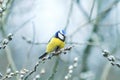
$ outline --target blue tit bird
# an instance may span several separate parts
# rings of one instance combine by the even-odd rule
[[[56,32],[54,36],[50,39],[47,45],[45,53],[38,58],[41,59],[43,58],[50,53],[54,51],[57,51],[63,48],[64,48],[65,44],[65,40],[66,36],[65,35],[65,31],[64,30],[60,30]]]

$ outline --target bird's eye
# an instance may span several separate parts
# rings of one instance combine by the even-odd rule
[[[60,33],[58,33],[58,37],[63,40],[64,38],[64,36]]]

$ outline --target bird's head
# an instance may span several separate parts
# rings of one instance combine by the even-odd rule
[[[55,37],[56,37],[62,40],[63,41],[65,41],[65,35],[66,37],[65,32],[64,30],[60,30],[55,33]]]

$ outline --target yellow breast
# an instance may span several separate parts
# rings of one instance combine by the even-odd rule
[[[55,50],[56,46],[57,47],[61,48],[59,49],[64,48],[65,44],[66,43],[57,38],[52,38],[48,44],[46,50],[47,53],[49,53]]]

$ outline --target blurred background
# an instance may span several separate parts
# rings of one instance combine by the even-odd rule
[[[56,31],[63,29],[66,31],[66,37],[67,35],[66,43],[66,47],[74,46],[71,51],[64,55],[64,54],[59,55],[59,57],[54,57],[51,59],[44,62],[46,63],[41,63],[38,67],[35,73],[32,74],[27,80],[35,80],[35,79],[36,75],[39,75],[39,79],[36,80],[120,80],[120,68],[116,66],[112,66],[108,60],[102,55],[102,50],[108,50],[111,54],[117,58],[116,63],[120,63],[120,52],[119,54],[120,48],[120,37],[119,39],[120,33],[120,4],[119,0],[0,0],[0,36],[1,44],[2,46],[2,41],[6,38],[9,33],[13,33],[13,38],[6,47],[5,49],[0,49],[0,71],[5,77],[8,68],[11,68],[12,72],[19,71],[24,68],[30,70],[32,70],[38,60],[38,57],[44,53],[46,48],[47,43],[51,37],[55,34]],[[69,69],[75,62],[77,66],[75,66],[70,73]],[[17,80],[14,76],[10,80]],[[29,41],[39,44],[30,44]],[[78,61],[76,63],[74,59]]]

